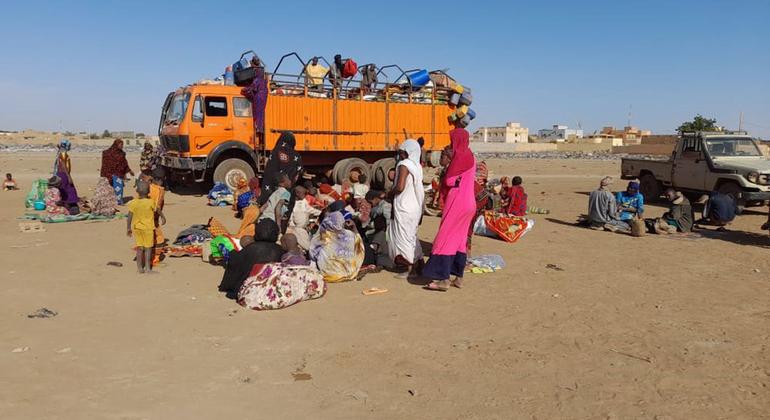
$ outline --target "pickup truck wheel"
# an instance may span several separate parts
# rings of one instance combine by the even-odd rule
[[[728,195],[732,196],[736,203],[738,211],[738,214],[742,213],[746,206],[745,200],[741,198],[742,189],[739,185],[733,182],[727,182],[719,185],[718,192],[721,194]]]
[[[640,181],[640,186],[641,192],[646,202],[654,202],[658,200],[662,192],[660,183],[657,180],[652,174],[646,174],[641,176]]]
[[[213,176],[213,181],[226,184],[231,190],[235,190],[237,187],[238,178],[243,178],[247,180],[254,177],[254,170],[248,163],[243,160],[236,158],[231,158],[220,162],[216,167]]]

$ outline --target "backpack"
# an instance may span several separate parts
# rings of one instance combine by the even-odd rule
[[[357,73],[358,69],[357,63],[351,58],[349,58],[345,61],[342,72],[342,77],[344,78],[348,78],[353,77]]]

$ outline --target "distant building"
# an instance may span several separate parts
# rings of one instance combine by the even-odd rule
[[[511,122],[507,122],[505,126],[499,127],[481,127],[475,131],[470,140],[474,142],[495,143],[528,143],[529,131],[527,127],[521,127],[520,123]]]
[[[553,125],[552,129],[542,129],[538,131],[538,137],[543,141],[549,141],[563,142],[568,140],[572,140],[580,138],[583,138],[584,134],[582,129],[571,129],[564,125]]]
[[[112,137],[114,138],[131,139],[135,138],[135,134],[134,131],[118,131],[114,132],[111,132]]]
[[[650,130],[642,130],[637,127],[629,126],[624,127],[622,130],[616,129],[610,125],[606,127],[603,127],[599,134],[606,135],[622,139],[625,145],[640,144],[643,137],[649,136],[652,134]]]

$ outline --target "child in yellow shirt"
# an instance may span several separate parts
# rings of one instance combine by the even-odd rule
[[[155,273],[152,269],[153,248],[154,248],[155,215],[158,214],[161,224],[165,224],[166,221],[161,209],[157,207],[154,200],[148,198],[150,187],[148,183],[144,181],[137,182],[136,192],[139,198],[132,200],[128,203],[127,234],[130,238],[133,235],[136,245],[136,256],[137,268],[139,273]]]

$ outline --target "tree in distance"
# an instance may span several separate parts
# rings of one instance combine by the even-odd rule
[[[699,114],[697,114],[692,121],[688,121],[683,123],[676,129],[680,132],[691,131],[721,131],[720,127],[716,125],[716,119],[712,119],[706,118]]]

